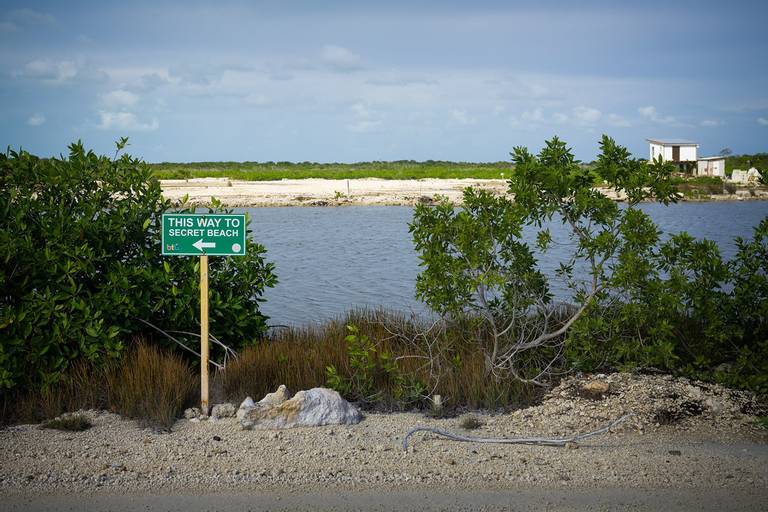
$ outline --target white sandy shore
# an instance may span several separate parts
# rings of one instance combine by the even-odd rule
[[[442,195],[457,203],[461,201],[463,189],[471,186],[501,193],[506,189],[506,182],[502,180],[456,179],[393,180],[373,179],[334,180],[324,179],[312,179],[269,181],[241,181],[212,178],[184,180],[161,180],[164,197],[176,201],[188,194],[190,203],[196,205],[208,204],[213,196],[225,206],[233,207],[244,206],[331,206],[354,205],[412,205],[422,201],[431,202],[436,195]]]
[[[227,207],[298,206],[399,205],[411,206],[421,202],[432,203],[438,195],[446,197],[455,204],[461,204],[463,189],[470,186],[502,194],[507,190],[507,181],[499,179],[446,179],[390,180],[372,178],[344,180],[314,179],[268,181],[239,181],[226,178],[204,178],[185,180],[161,180],[161,186],[165,197],[177,202],[187,194],[190,205],[207,206],[214,197]],[[735,194],[701,196],[703,200],[733,200],[768,199],[768,189],[738,189]],[[616,200],[623,199],[611,191],[605,191],[606,195]]]

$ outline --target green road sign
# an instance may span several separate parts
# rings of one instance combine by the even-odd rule
[[[241,256],[245,255],[246,235],[246,223],[245,214],[204,214],[162,214],[162,255],[171,256]]]

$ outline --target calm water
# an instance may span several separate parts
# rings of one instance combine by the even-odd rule
[[[274,262],[280,283],[266,293],[263,311],[271,317],[269,324],[298,324],[321,321],[341,314],[356,306],[382,306],[393,309],[423,313],[426,308],[414,298],[414,287],[419,268],[407,225],[412,219],[412,207],[358,207],[324,208],[286,207],[285,208],[250,208],[256,240],[267,248],[268,259]],[[683,203],[666,207],[656,204],[643,205],[664,232],[688,231],[692,236],[709,238],[718,242],[727,257],[734,253],[733,237],[751,237],[753,227],[768,214],[768,202]],[[545,270],[554,268],[570,249],[564,246],[553,250],[552,257],[540,263]]]

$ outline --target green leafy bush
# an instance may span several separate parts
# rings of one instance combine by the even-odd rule
[[[601,153],[592,169],[581,166],[565,143],[556,137],[548,141],[538,155],[531,154],[526,147],[517,147],[512,154],[514,166],[509,183],[510,196],[496,197],[484,191],[465,190],[463,207],[457,211],[446,200],[436,207],[417,205],[410,229],[423,266],[416,283],[417,295],[434,310],[455,320],[465,318],[489,334],[474,336],[478,342],[489,338],[491,343],[485,347],[486,371],[497,379],[511,377],[522,382],[546,386],[553,370],[560,366],[564,335],[585,312],[605,298],[613,275],[632,269],[637,272],[633,255],[656,238],[655,230],[649,232],[648,217],[635,207],[641,201],[652,198],[664,203],[676,200],[677,194],[671,180],[673,167],[660,159],[650,162],[635,160],[626,149],[605,135],[601,142]],[[556,276],[547,276],[539,269],[534,248],[522,236],[524,228],[536,229],[536,250],[545,254],[554,240],[546,224],[550,222],[563,222],[574,250],[561,264]],[[562,278],[571,290],[573,305],[553,303],[550,291],[550,278]],[[596,181],[627,196],[627,208],[621,208],[594,185]]]
[[[568,337],[567,358],[577,369],[592,370],[605,366],[626,368],[655,367],[754,391],[768,397],[768,217],[756,227],[751,240],[736,239],[738,252],[732,260],[724,261],[716,244],[708,240],[697,240],[685,233],[674,234],[664,243],[651,243],[644,251],[635,253],[631,267],[611,281],[612,293],[575,324]]]
[[[368,405],[376,403],[391,405],[406,406],[418,402],[423,399],[424,386],[417,380],[407,379],[398,366],[396,357],[387,349],[379,349],[367,335],[361,333],[357,326],[349,325],[347,329],[349,333],[346,337],[348,364],[348,372],[341,373],[334,365],[326,366],[327,385],[349,399]]]
[[[112,159],[86,151],[80,142],[70,145],[68,157],[41,159],[24,151],[0,153],[0,369],[0,389],[51,387],[72,361],[84,360],[97,365],[119,357],[131,335],[152,331],[142,320],[166,330],[198,332],[198,261],[194,258],[161,259],[160,248],[161,215],[172,206],[162,197],[159,185],[146,164],[125,154]],[[266,330],[266,319],[258,309],[264,289],[276,283],[272,264],[264,262],[264,247],[251,242],[244,258],[211,258],[209,275],[210,285],[211,332],[229,346],[240,347],[259,339]],[[126,138],[118,142],[118,152],[128,143]],[[183,341],[194,343],[194,336]]]
[[[470,189],[465,191],[463,208],[457,209],[447,202],[416,208],[410,229],[423,266],[416,285],[417,295],[442,316],[474,324],[477,335],[471,338],[485,352],[485,376],[510,377],[524,383],[546,384],[547,371],[572,367],[588,371],[607,366],[627,368],[653,366],[693,377],[714,380],[768,394],[768,218],[757,227],[752,241],[737,240],[739,251],[733,261],[724,261],[717,245],[710,240],[698,240],[683,232],[665,238],[650,217],[636,206],[649,198],[666,205],[680,197],[673,167],[660,159],[648,162],[632,158],[629,152],[605,135],[600,143],[601,153],[590,170],[580,165],[564,142],[553,137],[536,156],[520,146],[512,153],[514,167],[509,182],[509,196],[497,197]],[[553,242],[548,223],[563,222],[572,250],[555,274],[545,276],[538,268],[535,250],[522,237],[523,228],[536,229],[536,251],[545,254]],[[570,289],[572,306],[552,309],[549,279],[561,277]],[[622,207],[594,187],[595,181],[627,197]],[[699,179],[696,186],[723,187],[720,179]]]

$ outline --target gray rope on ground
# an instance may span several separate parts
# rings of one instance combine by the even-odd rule
[[[407,432],[402,443],[403,449],[407,451],[408,445],[408,441],[413,434],[420,432],[429,432],[446,437],[451,440],[462,442],[482,443],[493,444],[517,444],[551,446],[564,446],[569,443],[574,443],[590,437],[605,433],[618,424],[635,415],[634,413],[629,413],[613,421],[607,425],[597,430],[569,437],[559,438],[532,437],[526,438],[490,438],[467,436],[452,433],[438,428],[426,427],[414,427]]]

